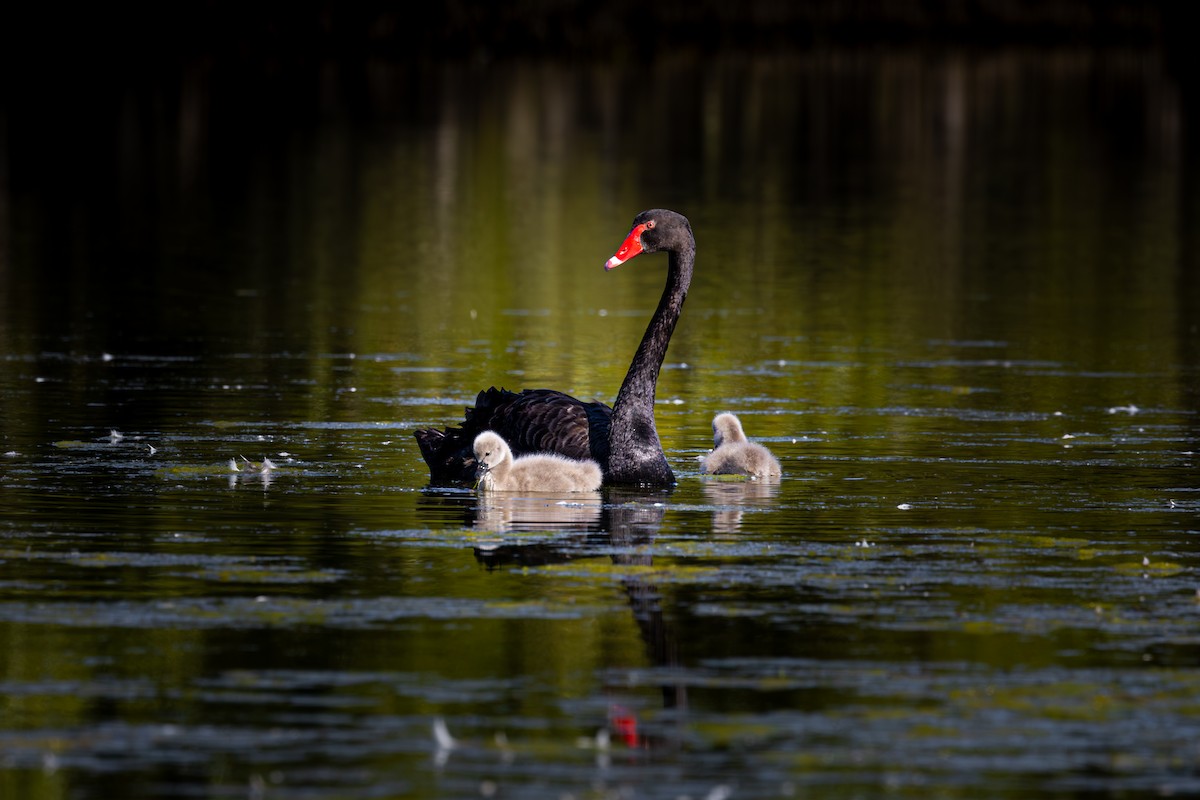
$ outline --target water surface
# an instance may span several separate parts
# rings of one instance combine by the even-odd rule
[[[1182,100],[1153,53],[1089,51],[975,55],[905,52],[659,62],[648,71],[532,63],[378,73],[367,107],[278,119],[202,69],[142,85],[87,132],[65,130],[39,146],[27,119],[7,109],[8,168],[0,185],[0,794],[6,797],[928,797],[1125,797],[1200,793],[1197,546],[1198,311],[1195,178]],[[663,259],[647,255],[608,275],[601,268],[641,209],[659,205],[688,214],[700,245],[696,277],[659,383],[657,424],[679,484],[669,491],[604,490],[596,496],[479,498],[466,487],[430,487],[411,432],[456,421],[481,388],[548,386],[611,402],[663,283]],[[704,478],[697,472],[714,414],[728,409],[783,462],[778,485]]]

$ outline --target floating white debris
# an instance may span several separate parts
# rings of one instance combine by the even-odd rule
[[[261,466],[262,471],[265,472],[275,469],[276,465],[267,458],[265,456]]]
[[[1131,404],[1124,406],[1115,406],[1108,409],[1108,414],[1125,413],[1132,415],[1139,413],[1139,409],[1135,404]]]
[[[864,540],[855,542],[855,547],[869,548],[873,546],[872,543],[864,539]]]
[[[115,357],[110,353],[104,352],[101,356],[101,360],[105,362],[111,362]]]
[[[1060,417],[1064,416],[1064,413],[1061,411],[1055,411],[1054,413],[1053,411],[1053,416]]]
[[[15,458],[20,454],[15,450],[13,451],[9,451],[4,454],[6,458]]]
[[[148,450],[150,455],[154,455],[157,451],[157,448],[156,448],[152,445],[147,444]]]
[[[1148,557],[1144,557],[1143,560],[1143,566],[1149,566],[1150,562]]]
[[[457,742],[449,732],[445,722],[442,718],[438,717],[433,722],[432,727],[433,735],[439,749],[447,750],[456,748]]]
[[[292,455],[288,452],[284,451],[280,451],[277,455],[283,458],[288,458]]]
[[[125,436],[113,428],[112,430],[111,428],[109,437],[111,442],[116,442],[122,440]]]
[[[898,504],[896,508],[900,510],[909,510],[913,507],[908,503],[902,503]]]
[[[229,468],[231,472],[239,472],[241,471],[237,463],[236,459],[231,458],[229,462]]]
[[[576,738],[575,743],[576,747],[580,749],[587,750],[595,749],[602,752],[610,749],[610,732],[605,728],[598,729],[594,737],[580,736]]]
[[[1077,437],[1073,434],[1067,433],[1060,437],[1065,440],[1072,439],[1076,438]]]

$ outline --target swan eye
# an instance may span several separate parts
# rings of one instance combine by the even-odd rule
[[[649,219],[645,224],[645,229],[653,229],[656,225],[656,221],[653,219]]]

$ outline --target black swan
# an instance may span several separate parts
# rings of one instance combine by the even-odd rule
[[[602,485],[602,473],[598,463],[590,459],[573,459],[554,453],[536,453],[514,458],[509,445],[494,431],[485,431],[475,438],[473,449],[477,464],[478,489],[486,491],[597,492]]]
[[[720,413],[713,419],[714,450],[703,459],[702,471],[711,474],[738,474],[758,479],[780,478],[781,474],[780,464],[773,454],[762,445],[748,441],[738,417],[731,413]]]
[[[474,408],[467,408],[464,421],[456,428],[416,430],[414,434],[434,482],[471,482],[477,469],[472,448],[476,435],[490,429],[504,438],[517,455],[535,452],[554,452],[575,459],[593,459],[602,467],[605,483],[665,486],[674,484],[674,475],[667,461],[655,426],[654,409],[657,378],[692,278],[696,244],[688,219],[672,210],[654,209],[637,214],[627,238],[604,266],[609,271],[641,253],[664,251],[668,254],[667,279],[660,301],[647,327],[612,407],[599,402],[584,402],[562,392],[546,389],[529,389],[518,393],[493,387],[479,393]]]

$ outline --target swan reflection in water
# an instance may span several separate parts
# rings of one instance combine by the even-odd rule
[[[489,492],[480,494],[473,526],[477,530],[486,530],[498,533],[539,531],[544,530],[589,532],[599,530],[602,510],[602,499],[599,492],[586,492],[540,495]]]
[[[758,507],[773,507],[773,502],[780,488],[780,478],[750,480],[744,479],[723,479],[714,477],[702,480],[705,497],[715,508],[712,514],[714,532],[723,533],[735,533],[740,531],[746,510]]]
[[[666,508],[666,494],[609,489],[604,492],[604,501],[589,497],[587,502],[576,506],[548,503],[545,498],[481,496],[474,527],[498,531],[513,530],[512,525],[527,525],[526,530],[578,531],[579,537],[554,537],[539,541],[473,546],[476,559],[490,570],[564,563],[605,553],[614,565],[651,566],[654,558],[648,547],[661,527]],[[679,663],[675,629],[663,613],[663,594],[651,575],[638,568],[620,579],[651,664],[662,667],[676,667]],[[636,712],[614,703],[608,723],[611,734],[619,737],[629,746],[660,749],[680,747],[678,738],[662,733],[651,738],[638,731]],[[687,709],[686,685],[664,682],[660,688],[663,707],[679,713]]]

